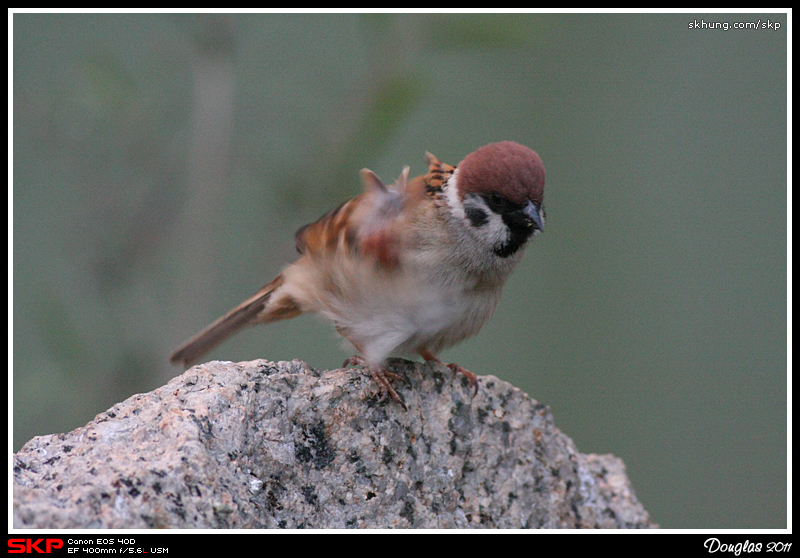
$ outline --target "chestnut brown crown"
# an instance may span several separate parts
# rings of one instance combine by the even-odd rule
[[[522,204],[529,200],[535,203],[542,203],[545,179],[545,170],[541,159],[537,153],[529,148],[513,141],[503,141],[486,145],[469,154],[457,165],[459,189],[462,197],[470,193],[485,194],[496,192],[502,195],[515,204]]]

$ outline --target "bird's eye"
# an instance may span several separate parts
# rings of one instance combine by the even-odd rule
[[[503,196],[496,192],[492,192],[489,197],[489,202],[491,207],[495,209],[501,208],[504,204],[504,200]]]

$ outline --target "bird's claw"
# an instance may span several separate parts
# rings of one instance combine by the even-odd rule
[[[426,362],[433,362],[437,364],[443,364],[453,372],[455,378],[455,374],[462,374],[474,390],[473,397],[477,394],[478,386],[478,380],[477,375],[455,363],[445,364],[432,353],[428,349],[419,350],[419,354],[424,358]]]
[[[362,356],[354,355],[344,361],[343,368],[352,365],[365,367],[369,372],[370,376],[378,386],[380,394],[379,401],[383,401],[388,396],[398,403],[406,410],[408,410],[402,398],[394,388],[391,383],[392,381],[405,380],[404,376],[388,371],[382,366],[369,365]]]
[[[468,382],[470,386],[474,389],[473,397],[477,395],[478,387],[478,379],[477,375],[455,363],[450,363],[446,365],[453,373],[455,378],[455,375],[460,373]]]

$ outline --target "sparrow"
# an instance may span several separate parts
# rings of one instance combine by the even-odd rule
[[[393,354],[418,354],[427,361],[441,363],[436,354],[476,334],[491,316],[498,303],[504,283],[521,258],[527,241],[542,231],[545,218],[543,203],[545,170],[537,152],[509,140],[482,146],[453,167],[426,153],[428,173],[409,180],[409,166],[393,184],[385,185],[377,175],[366,168],[360,172],[365,191],[295,232],[298,259],[253,295],[178,348],[169,360],[189,365],[217,344],[246,326],[292,318],[307,312],[316,312],[332,321],[337,331],[361,353],[346,360],[344,365],[362,365],[379,387],[381,400],[388,396],[405,406],[391,382],[400,378],[389,370],[385,359]],[[447,365],[455,373],[461,373],[477,389],[477,376],[456,364]]]

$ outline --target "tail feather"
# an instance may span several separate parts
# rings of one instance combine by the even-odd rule
[[[283,284],[283,276],[280,275],[263,287],[258,293],[215,321],[195,336],[186,342],[171,355],[170,360],[173,364],[182,363],[186,366],[196,361],[204,354],[236,332],[247,326],[262,322],[267,322],[294,317],[301,313],[299,306],[290,299],[282,302],[278,305],[270,304],[273,293]]]

